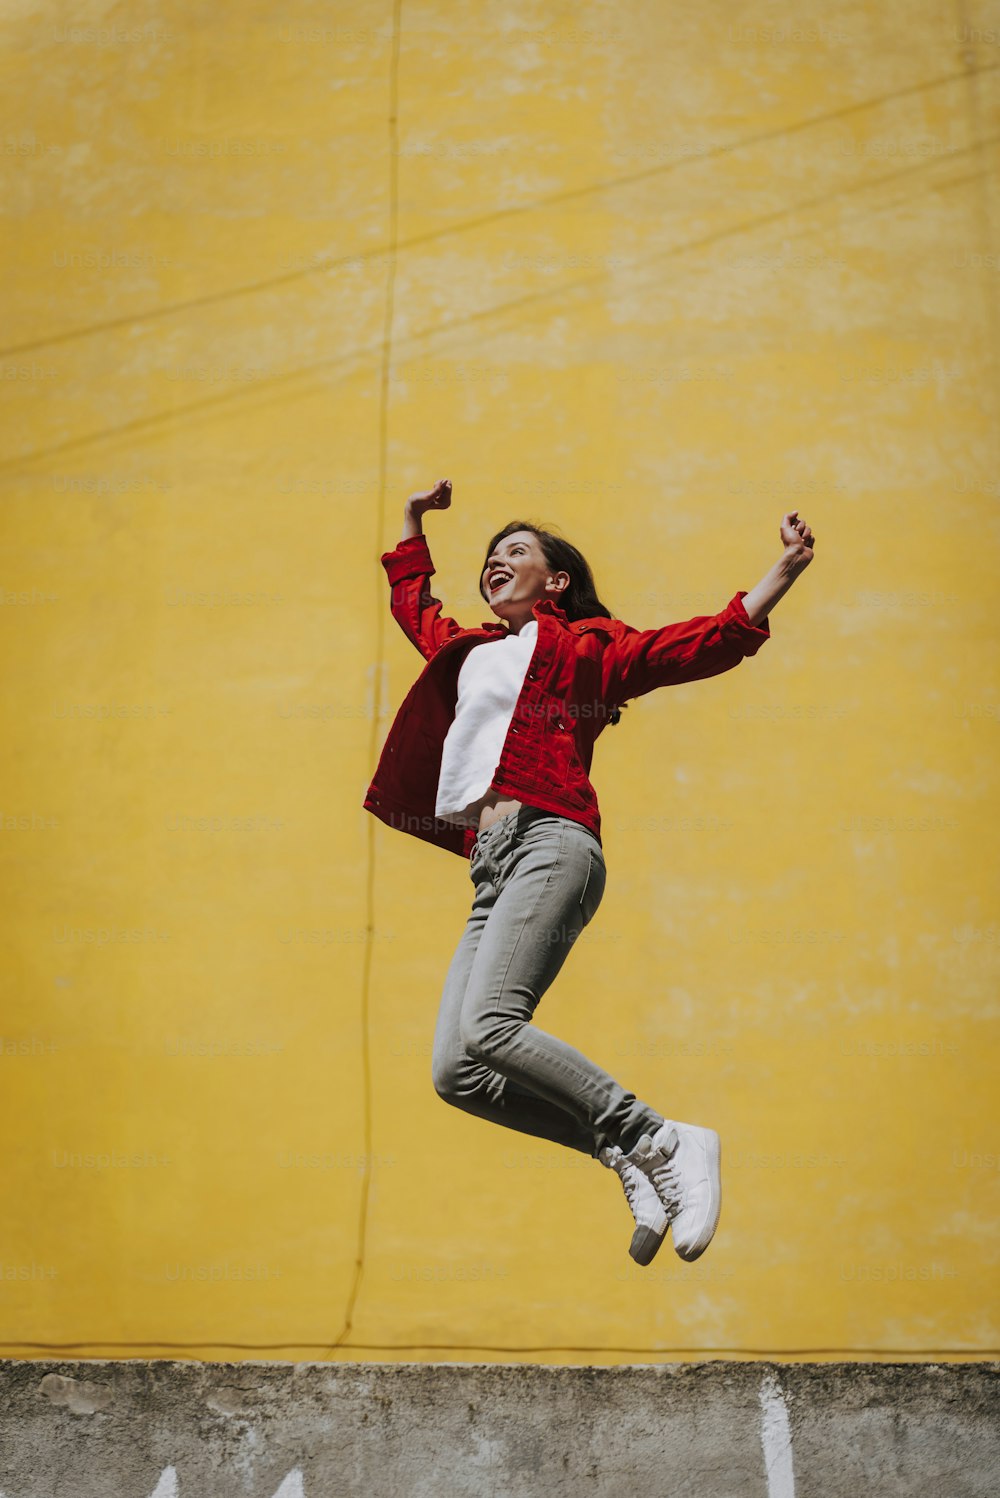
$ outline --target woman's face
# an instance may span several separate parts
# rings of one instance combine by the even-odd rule
[[[494,613],[511,623],[521,623],[531,617],[534,603],[544,597],[550,597],[557,603],[571,580],[567,571],[555,572],[547,562],[537,537],[531,531],[518,531],[502,539],[487,560],[481,579],[482,590]]]

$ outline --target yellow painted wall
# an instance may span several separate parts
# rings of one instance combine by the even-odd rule
[[[4,908],[2,1337],[5,1354],[617,1362],[717,1356],[967,1357],[996,1350],[996,814],[1000,14],[995,4],[812,3],[779,13],[742,5],[532,4],[84,3],[8,0],[3,9],[4,92],[3,827]],[[553,523],[585,551],[611,611],[640,628],[719,610],[778,558],[780,515],[797,506],[818,537],[815,563],[773,612],[769,645],[734,672],[636,701],[594,754],[610,880],[602,908],[538,1015],[665,1114],[717,1126],[725,1151],[723,1224],[706,1257],[687,1267],[667,1247],[646,1271],[626,1256],[631,1222],[617,1178],[594,1162],[448,1109],[432,1091],[429,1054],[441,984],[473,897],[463,861],[378,823],[360,806],[390,721],[422,662],[391,620],[380,554],[398,540],[404,496],[445,474],[454,480],[453,510],[428,520],[438,597],[466,625],[487,618],[475,581],[487,538],[512,517]]]

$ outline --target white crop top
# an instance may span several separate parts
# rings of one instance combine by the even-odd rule
[[[465,827],[479,827],[479,814],[489,791],[537,640],[538,620],[529,620],[519,632],[470,648],[459,673],[456,714],[444,741],[436,802],[435,817]]]

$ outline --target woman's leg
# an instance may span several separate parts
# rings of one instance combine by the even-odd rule
[[[505,1122],[525,1132],[540,1132],[529,1126],[534,1099],[545,1100],[577,1122],[578,1139],[590,1141],[587,1152],[595,1156],[607,1145],[616,1144],[628,1152],[643,1133],[655,1133],[664,1120],[580,1052],[529,1023],[543,994],[556,977],[578,936],[594,915],[603,896],[607,872],[599,843],[583,826],[566,818],[526,808],[494,824],[478,841],[473,861],[477,868],[477,903],[484,887],[487,912],[458,967],[451,1000],[464,980],[458,1039],[470,1065],[481,1064],[491,1093],[505,1097]]]
[[[524,1133],[550,1140],[593,1156],[596,1152],[594,1133],[558,1105],[498,1073],[487,1063],[469,1055],[461,1039],[461,1014],[469,978],[483,934],[496,907],[497,893],[493,878],[495,863],[487,864],[476,846],[469,869],[476,891],[470,916],[448,970],[438,1014],[433,1045],[432,1074],[436,1091],[446,1101],[474,1115]]]

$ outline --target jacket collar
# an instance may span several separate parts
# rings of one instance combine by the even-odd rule
[[[543,613],[552,614],[564,622],[568,623],[568,615],[553,599],[543,598],[535,602],[532,612],[536,615]],[[481,627],[488,630],[508,633],[507,625],[494,619],[482,623]]]

